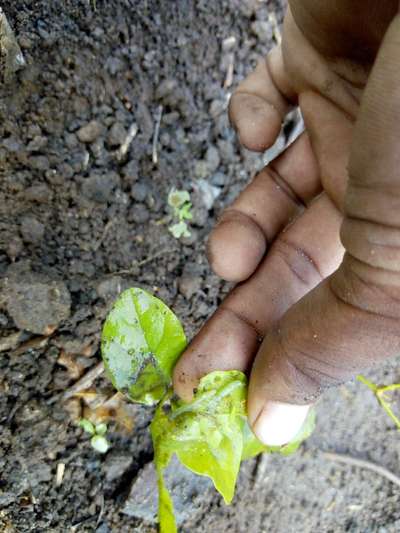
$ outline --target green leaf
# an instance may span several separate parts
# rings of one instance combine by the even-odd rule
[[[265,451],[266,451],[266,446],[262,444],[254,434],[251,429],[247,421],[244,423],[243,432],[243,441],[242,460],[246,460],[256,456]]]
[[[159,520],[161,533],[173,533],[177,531],[173,511],[173,503],[163,479],[163,472],[174,453],[187,468],[198,474],[208,476],[228,504],[232,500],[241,461],[263,452],[276,452],[288,455],[297,449],[302,441],[311,434],[315,423],[315,413],[311,412],[302,429],[293,441],[284,447],[268,447],[263,445],[252,432],[247,422],[247,377],[239,371],[216,371],[202,378],[192,401],[187,403],[174,396],[170,387],[173,366],[186,346],[186,339],[180,322],[165,304],[144,290],[133,288],[121,294],[107,318],[102,332],[102,354],[107,371],[115,387],[129,396],[132,400],[151,405],[161,400],[156,410],[151,426],[159,493]],[[96,426],[85,420],[80,423],[92,435],[91,444],[98,452],[105,453],[110,446],[104,436],[108,428],[104,423]]]
[[[102,355],[108,375],[116,389],[128,395],[131,400],[150,405],[158,402],[164,395],[170,384],[172,370],[178,358],[186,346],[186,338],[182,327],[178,319],[162,301],[143,290],[138,288],[125,290],[118,298],[107,318],[103,328],[101,345]]]
[[[190,195],[188,191],[184,190],[182,190],[172,189],[169,194],[168,197],[168,204],[172,207],[176,209],[178,209],[185,204],[185,203],[190,202]]]
[[[202,378],[193,401],[188,404],[178,399],[172,399],[170,407],[164,403],[157,408],[151,427],[156,464],[159,469],[166,467],[173,453],[177,455],[180,461],[193,472],[210,477],[227,504],[232,500],[243,449],[242,432],[245,421],[246,379],[242,372],[230,371],[228,372],[214,372]]]
[[[193,216],[191,212],[192,205],[189,201],[188,203],[186,203],[181,207],[177,210],[177,215],[180,221],[185,220],[192,220]]]
[[[103,423],[100,423],[95,426],[95,431],[97,435],[105,435],[107,431],[107,424]]]
[[[174,511],[173,502],[168,490],[164,483],[163,472],[164,468],[168,465],[162,466],[162,460],[156,466],[159,504],[158,505],[158,517],[160,533],[176,533],[177,531],[176,523],[174,515]]]
[[[172,225],[168,228],[169,230],[176,239],[178,239],[182,237],[188,237],[190,236],[190,232],[188,231],[188,227],[186,222],[185,221],[181,221],[177,223]]]
[[[87,419],[83,418],[79,420],[79,426],[86,432],[91,435],[93,435],[95,434],[95,430],[94,425]]]
[[[286,455],[295,451],[304,439],[309,436],[314,427],[315,415],[312,410],[302,429],[292,442],[282,447],[266,447],[255,436],[248,425],[246,418],[247,377],[242,373],[237,371],[216,371],[202,378],[192,402],[186,403],[172,396],[171,391],[157,407],[151,426],[155,463],[158,476],[159,496],[159,520],[161,533],[175,532],[176,528],[173,513],[173,503],[163,480],[163,472],[174,453],[184,465],[195,473],[210,477],[226,503],[231,503],[241,462],[262,452],[276,452]]]
[[[90,443],[91,441],[91,446],[98,452],[103,454],[107,452],[110,446],[107,440],[104,436],[100,435],[95,435],[91,438]]]

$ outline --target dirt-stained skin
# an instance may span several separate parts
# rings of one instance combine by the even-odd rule
[[[400,132],[400,76],[398,65],[400,34],[399,2],[304,1],[291,0],[285,20],[282,43],[240,85],[230,102],[230,117],[244,146],[257,151],[267,148],[275,139],[283,117],[293,105],[299,104],[305,121],[305,133],[277,160],[264,169],[237,199],[210,237],[211,262],[217,273],[227,279],[243,282],[227,298],[194,340],[176,367],[176,391],[186,398],[199,375],[213,368],[252,368],[249,395],[249,419],[261,439],[267,435],[261,414],[278,401],[289,405],[311,403],[328,387],[342,383],[359,371],[399,353],[400,285],[400,189],[398,183],[397,149]],[[257,354],[254,329],[256,319],[265,338]],[[206,369],[195,358],[197,352],[209,353]],[[184,370],[193,377],[183,387],[177,376]],[[230,340],[217,354],[214,349],[221,344],[222,336]],[[293,200],[299,197],[303,206]]]

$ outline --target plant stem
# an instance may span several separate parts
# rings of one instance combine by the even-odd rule
[[[358,375],[357,378],[357,380],[366,385],[371,390],[376,394],[378,388],[377,386],[362,375]]]
[[[400,419],[395,415],[393,411],[389,405],[383,398],[381,395],[382,391],[378,390],[376,394],[378,401],[382,407],[388,415],[393,421],[396,425],[399,430],[400,430]]]
[[[384,398],[385,392],[387,392],[395,390],[400,389],[400,384],[395,384],[378,386],[370,381],[362,375],[358,375],[357,379],[368,387],[374,394],[377,400],[381,406],[387,414],[392,420],[400,431],[400,418],[395,415],[392,409],[389,404],[389,401]]]

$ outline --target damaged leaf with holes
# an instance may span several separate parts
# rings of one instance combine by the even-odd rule
[[[174,395],[171,382],[173,367],[186,346],[186,339],[180,322],[164,303],[144,290],[135,288],[122,293],[107,318],[102,335],[102,354],[108,374],[115,387],[126,394],[132,400],[147,404],[158,403],[151,427],[159,496],[159,521],[161,533],[176,533],[172,499],[164,482],[163,473],[174,453],[183,465],[195,473],[210,478],[226,503],[230,503],[233,498],[241,461],[255,456],[263,452],[275,452],[287,455],[294,452],[313,430],[315,421],[314,411],[310,413],[301,431],[292,442],[282,447],[265,447],[254,435],[247,423],[247,377],[240,371],[218,371],[210,373],[202,378],[191,402],[185,402]]]
[[[195,473],[210,478],[227,505],[232,501],[241,462],[263,452],[276,453],[287,455],[297,450],[303,440],[313,432],[315,421],[315,413],[311,412],[300,432],[291,443],[282,447],[269,447],[262,444],[255,436],[248,425],[246,405],[247,391],[247,378],[241,371],[215,371],[202,378],[192,401],[187,403],[173,396],[171,392],[156,409],[151,428],[159,490],[159,520],[161,533],[170,533],[176,531],[173,513],[173,503],[164,483],[163,473],[174,453],[181,463]]]
[[[149,405],[157,403],[165,394],[171,382],[172,370],[178,358],[186,346],[186,338],[182,327],[178,319],[163,302],[146,291],[138,288],[133,288],[125,291],[121,294],[108,316],[103,328],[101,347],[106,370],[115,388],[128,396],[131,400]]]

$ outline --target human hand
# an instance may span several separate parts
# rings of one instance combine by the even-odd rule
[[[400,55],[400,17],[393,20],[382,45],[359,110],[359,101],[382,35],[367,33],[348,40],[339,38],[341,50],[335,50],[336,44],[323,39],[324,31],[307,28],[307,17],[289,13],[286,20],[282,51],[276,49],[240,87],[232,99],[230,113],[243,144],[249,148],[262,150],[272,144],[279,131],[282,118],[292,104],[299,103],[305,119],[306,131],[285,153],[260,173],[224,215],[210,238],[210,259],[214,270],[226,279],[245,282],[235,288],[193,341],[177,365],[174,374],[175,391],[188,400],[201,375],[217,369],[251,371],[248,403],[249,420],[257,436],[268,445],[284,444],[294,436],[306,417],[309,407],[324,389],[348,379],[361,369],[400,352],[400,187],[397,183],[397,145],[400,132],[400,100],[398,59]],[[382,34],[397,8],[397,3],[385,14],[387,23],[378,24]],[[291,2],[294,14],[305,5],[317,2]],[[346,254],[338,237],[343,215],[341,234]],[[366,46],[354,48],[355,42],[364,42]],[[346,54],[340,60],[326,58]],[[342,19],[339,26],[347,29]]]

